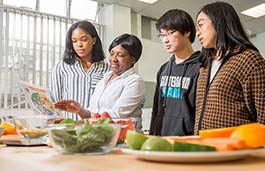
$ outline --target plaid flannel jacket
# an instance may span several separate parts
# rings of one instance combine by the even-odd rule
[[[247,49],[232,57],[225,62],[219,70],[215,77],[209,85],[208,93],[207,93],[208,67],[201,68],[197,86],[196,107],[196,116],[194,129],[194,133],[198,135],[198,130],[203,129],[209,129],[226,127],[235,126],[247,123],[256,122],[265,124],[265,59],[258,52],[248,49]]]

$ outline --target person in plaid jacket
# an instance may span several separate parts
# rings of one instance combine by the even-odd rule
[[[196,108],[196,115],[195,120],[194,133],[198,135],[198,130],[218,128],[235,126],[255,122],[265,124],[265,60],[261,55],[258,50],[249,40],[245,33],[239,18],[235,10],[230,4],[223,2],[216,2],[204,6],[197,15],[197,36],[203,47],[201,54],[203,66],[200,70],[200,74],[197,85]]]

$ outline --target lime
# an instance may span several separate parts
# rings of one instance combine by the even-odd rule
[[[164,139],[160,137],[151,137],[147,139],[143,144],[141,148],[141,150],[150,151],[172,151],[172,144],[165,139]]]
[[[125,140],[129,147],[133,149],[140,149],[142,145],[145,141],[147,138],[146,136],[142,134],[135,131],[129,130],[128,130],[126,134],[126,140]]]
[[[66,118],[68,119],[64,119],[59,123],[62,124],[69,124],[76,123],[70,118]]]

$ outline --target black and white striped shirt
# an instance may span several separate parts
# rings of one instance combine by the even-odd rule
[[[70,99],[79,102],[81,106],[85,109],[89,107],[90,99],[94,91],[96,85],[103,77],[104,73],[108,72],[110,68],[108,64],[103,61],[93,63],[90,69],[86,73],[83,68],[80,59],[75,64],[71,65],[67,64],[64,62],[59,62],[54,68],[52,74],[51,85],[51,89],[54,94],[56,101],[61,100],[66,100]],[[80,119],[80,117],[73,113],[63,112],[64,117],[69,118],[76,120]]]

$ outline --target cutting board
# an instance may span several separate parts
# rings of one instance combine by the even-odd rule
[[[23,146],[31,146],[42,145],[46,145],[43,141],[37,140],[31,140],[29,141],[25,139],[20,138],[18,135],[3,135],[0,139],[0,144],[12,145]]]

